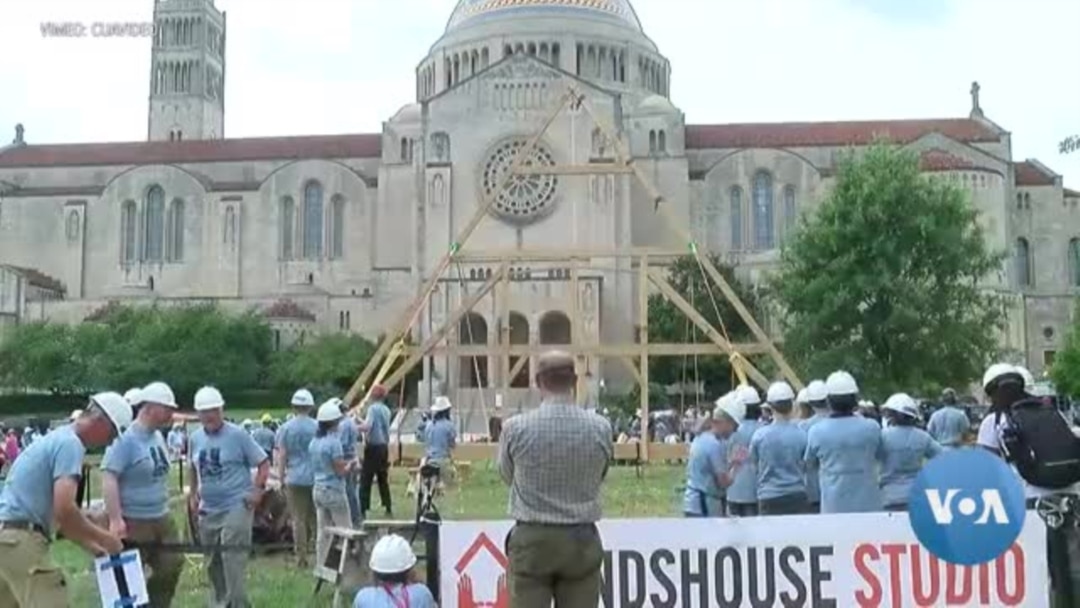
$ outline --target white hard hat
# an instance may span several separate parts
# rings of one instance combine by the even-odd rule
[[[1024,388],[1029,390],[1035,387],[1035,379],[1033,375],[1026,367],[1017,365],[1016,368],[1017,372],[1020,374],[1024,381]]]
[[[435,401],[431,407],[431,412],[436,413],[444,411],[451,409],[452,404],[448,397],[444,396],[438,396]]]
[[[311,392],[306,389],[298,389],[293,395],[291,401],[291,406],[302,407],[314,407],[315,405],[314,398]]]
[[[123,394],[124,398],[133,406],[139,405],[144,401],[142,388],[136,387],[130,389]]]
[[[803,404],[808,403],[807,392],[808,394],[807,388],[802,388],[797,394],[795,400],[796,403]]]
[[[118,434],[121,433],[129,427],[133,419],[133,412],[132,407],[122,395],[114,392],[104,392],[93,395],[90,400],[92,405],[94,405],[101,409],[116,429]]]
[[[141,399],[139,403],[151,403],[158,404],[173,408],[177,408],[175,396],[171,388],[166,384],[162,382],[154,382],[141,389],[140,394]]]
[[[746,412],[746,403],[738,396],[737,392],[732,392],[720,398],[715,403],[716,408],[713,413],[713,418],[718,418],[722,415],[729,417],[737,424],[741,424],[745,420]]]
[[[253,425],[253,420],[251,419],[244,419],[241,424],[244,427],[249,427]]]
[[[770,403],[774,403],[793,400],[796,396],[791,386],[786,381],[780,381],[772,384],[768,387],[766,400]]]
[[[336,399],[330,399],[322,404],[318,409],[316,419],[319,422],[331,422],[339,420],[343,417],[340,407],[340,400]]]
[[[917,419],[921,416],[917,405],[913,398],[905,393],[898,393],[889,397],[883,405],[883,409],[889,410]]]
[[[1002,378],[1011,375],[1015,376],[1023,381],[1023,376],[1016,366],[1006,363],[997,363],[990,366],[984,374],[982,383],[984,390]]]
[[[857,395],[859,391],[856,381],[847,371],[838,371],[830,374],[825,383],[828,396],[849,396]]]
[[[371,572],[387,575],[404,573],[412,569],[417,564],[417,558],[410,545],[403,537],[395,534],[389,534],[380,539],[372,549],[369,565]]]
[[[76,409],[71,412],[69,419],[73,421],[76,420],[82,416],[84,412],[82,409]]]
[[[761,399],[760,395],[756,389],[748,385],[740,385],[736,390],[737,397],[745,405],[757,405],[761,403]]]
[[[194,397],[194,409],[197,411],[205,411],[224,408],[225,404],[224,399],[220,391],[216,388],[207,386],[202,388],[197,391]]]
[[[808,402],[822,402],[827,400],[828,394],[826,384],[821,380],[813,380],[808,384],[806,389]]]

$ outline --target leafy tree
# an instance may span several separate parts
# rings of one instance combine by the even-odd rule
[[[88,372],[85,362],[74,356],[75,348],[75,332],[70,326],[46,323],[31,323],[14,327],[7,332],[0,348],[0,381],[4,386],[47,390],[55,394],[67,394],[81,392],[86,388]]]
[[[1057,353],[1050,371],[1050,376],[1059,395],[1073,397],[1080,396],[1080,317],[1074,316],[1073,325],[1067,337],[1064,348]],[[1080,305],[1077,310],[1080,312]]]
[[[723,334],[722,326],[732,342],[751,340],[752,333],[692,255],[677,259],[668,269],[667,278],[673,288],[715,328]],[[727,391],[732,383],[732,371],[727,356],[654,357],[650,363],[650,381],[665,386],[699,381],[704,383],[706,395],[714,396]],[[649,340],[658,343],[687,343],[708,344],[712,341],[673,303],[660,293],[651,293],[648,304]],[[757,298],[750,288],[736,279],[733,269],[714,256],[709,259],[731,285],[752,314],[757,315],[759,310]],[[651,402],[660,407],[665,403],[662,398]]]
[[[286,388],[305,386],[341,393],[348,389],[375,352],[377,345],[360,336],[348,334],[327,334],[275,354],[270,369],[270,378],[275,385]]]
[[[928,391],[968,382],[979,374],[998,349],[997,332],[1004,324],[1004,308],[1000,300],[979,285],[979,281],[1001,269],[1002,255],[989,252],[967,193],[950,183],[921,174],[917,155],[879,142],[860,157],[852,155],[841,162],[834,187],[813,216],[804,219],[798,231],[789,239],[772,285],[777,302],[786,313],[785,348],[815,378],[840,368],[852,371],[870,393],[883,396],[894,391]]]

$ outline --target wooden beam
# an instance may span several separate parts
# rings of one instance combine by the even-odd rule
[[[581,260],[610,259],[647,256],[653,260],[672,262],[689,254],[685,249],[638,247],[628,247],[624,248],[548,248],[461,250],[455,254],[454,260],[464,263],[500,262],[505,260],[512,262],[559,262],[564,263],[573,258]]]
[[[427,356],[430,352],[451,330],[456,328],[462,318],[466,316],[494,287],[507,271],[507,266],[501,266],[490,278],[486,280],[477,293],[471,295],[448,316],[444,324],[430,336],[404,360],[404,361],[383,383],[388,389],[400,382],[422,357]]]
[[[578,176],[621,174],[632,174],[634,170],[624,164],[612,163],[590,163],[592,164],[569,165],[530,165],[524,166],[515,171],[514,175],[529,176],[556,175]]]
[[[496,287],[496,305],[500,321],[499,343],[500,351],[498,358],[499,382],[503,396],[507,394],[511,384],[509,350],[511,336],[510,317],[510,286],[507,273],[503,273]],[[504,260],[501,265],[504,269],[509,267],[509,263]]]
[[[640,387],[642,380],[640,374],[639,365],[635,358],[636,355],[640,354],[640,351],[633,356],[617,357],[616,360],[623,364],[631,372],[635,380]]]
[[[510,373],[511,383],[522,370],[530,361],[530,356],[521,356],[515,363],[513,367],[511,368]],[[531,384],[531,377],[530,382]]]
[[[725,355],[730,354],[713,342],[705,343],[650,343],[644,346],[650,357],[701,356]],[[639,344],[624,343],[622,344],[596,344],[558,345],[557,348],[573,355],[609,358],[639,357],[644,347]],[[459,345],[451,346],[436,345],[427,352],[428,355],[485,356],[497,356],[498,351],[487,345]],[[552,345],[509,345],[507,351],[510,357],[520,357],[539,356],[556,347]],[[767,354],[767,349],[764,345],[749,343],[731,343],[731,349],[744,355]],[[412,353],[420,350],[420,346],[407,346],[404,352]]]
[[[649,438],[650,400],[649,353],[648,349],[649,341],[649,320],[648,307],[649,285],[649,266],[647,257],[642,259],[638,271],[638,319],[640,352],[639,357],[639,379],[640,385],[639,404],[641,411],[640,447],[642,460],[647,463],[649,459]]]
[[[702,331],[718,346],[728,354],[736,352],[732,344],[713,327],[693,306],[682,297],[660,272],[655,269],[648,269],[649,278],[660,290],[663,295],[677,307]],[[743,360],[742,364],[752,379],[766,390],[771,382],[747,360]]]
[[[575,257],[570,259],[569,301],[569,308],[571,327],[570,346],[575,349],[583,344],[581,333],[582,328],[579,295],[579,280],[578,261]],[[581,354],[575,354],[574,358],[575,364],[575,372],[577,379],[575,394],[579,405],[583,403],[582,401],[586,393],[586,380],[584,375]]]

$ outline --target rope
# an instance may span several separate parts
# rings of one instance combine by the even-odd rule
[[[704,280],[707,293],[719,325],[721,333],[725,339],[731,344],[731,340],[719,308],[713,289],[713,285],[709,279],[708,274],[701,260],[701,255],[698,249],[696,242],[690,241],[690,249],[695,261]],[[744,359],[741,354],[734,352],[729,357],[729,362],[731,365],[733,380],[737,380],[739,384],[747,384],[747,379],[741,363]]]
[[[487,412],[485,392],[482,380],[480,373],[478,357],[470,357],[477,387],[479,391],[481,404],[481,413],[485,422],[488,417]],[[456,272],[458,276],[459,287],[464,295],[463,301],[469,297],[469,290],[467,282],[465,281],[460,262],[455,264]],[[473,325],[470,317],[472,313],[471,311],[464,317],[466,320],[470,346],[476,344],[473,331]],[[464,425],[464,418],[459,419]],[[464,432],[463,428],[458,431]]]

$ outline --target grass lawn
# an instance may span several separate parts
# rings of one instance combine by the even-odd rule
[[[612,468],[604,487],[605,516],[611,518],[674,516],[680,512],[677,502],[684,472],[681,466],[655,465],[641,470],[641,479],[633,466]],[[248,592],[253,605],[259,608],[292,608],[300,606],[315,608],[330,605],[331,592],[324,590],[318,599],[312,600],[315,580],[310,573],[296,570],[283,555],[253,559],[248,568]],[[491,463],[475,463],[469,479],[440,500],[439,507],[444,520],[504,519],[506,515],[507,490]],[[95,581],[90,571],[90,558],[73,544],[61,540],[53,546],[53,557],[66,572],[75,608],[97,608],[100,604]],[[201,557],[190,557],[186,565],[174,607],[192,608],[205,606],[207,589]],[[406,498],[406,471],[395,470],[391,473],[396,518],[412,520],[414,514],[413,499]],[[96,479],[92,486],[95,495],[100,487]],[[377,497],[372,512],[378,513]]]

